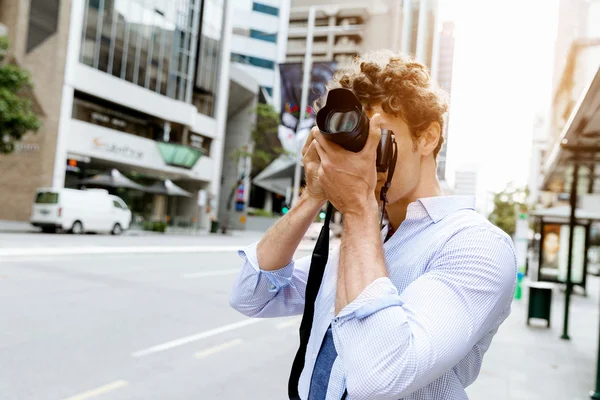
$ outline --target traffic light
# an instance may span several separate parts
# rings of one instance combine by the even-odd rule
[[[326,215],[327,214],[323,211],[322,210],[319,214],[320,219],[323,219],[321,220],[325,219]]]
[[[282,212],[284,215],[287,214],[288,210],[289,212],[289,207],[287,206],[283,206],[281,212],[282,210]]]

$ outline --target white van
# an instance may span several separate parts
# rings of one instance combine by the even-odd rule
[[[113,196],[103,189],[90,189],[86,190],[39,188],[37,192],[32,209],[30,222],[33,226],[41,227],[44,232],[53,233],[60,229],[76,234],[81,234],[85,232],[110,233],[117,236],[130,227],[132,215],[126,204],[119,197]]]

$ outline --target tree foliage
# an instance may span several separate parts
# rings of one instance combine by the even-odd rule
[[[489,220],[512,237],[515,233],[516,228],[517,212],[527,212],[528,208],[526,201],[530,191],[526,188],[516,188],[510,185],[504,190],[494,195],[494,209],[488,217]]]
[[[243,157],[250,157],[252,166],[251,177],[254,177],[279,156],[285,152],[278,138],[278,129],[280,121],[278,112],[270,104],[259,104],[253,112],[256,112],[256,123],[251,133],[251,137],[253,144],[251,152],[246,145],[235,150],[230,156],[236,162]]]
[[[36,132],[40,126],[40,122],[32,109],[30,100],[23,96],[23,91],[32,87],[31,79],[29,73],[18,66],[7,62],[7,54],[9,43],[6,37],[0,37],[0,154],[7,154],[13,152],[15,147],[15,143],[20,140],[27,132],[32,131]]]

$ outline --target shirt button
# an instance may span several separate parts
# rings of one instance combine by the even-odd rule
[[[270,284],[269,287],[270,290],[275,290],[276,287],[274,286],[276,285]]]

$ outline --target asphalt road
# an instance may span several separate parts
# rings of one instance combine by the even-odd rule
[[[0,248],[33,248],[27,255],[0,258],[0,399],[82,400],[87,399],[244,399],[279,400],[285,398],[288,373],[298,342],[299,317],[280,319],[252,320],[237,313],[228,304],[229,291],[236,272],[241,265],[241,259],[231,250],[191,253],[65,255],[61,256],[36,255],[35,247],[119,246],[157,245],[206,244],[217,246],[245,244],[257,239],[253,235],[234,238],[122,238],[56,235],[4,235],[0,236]]]

